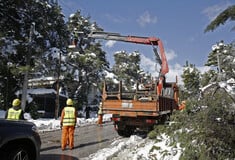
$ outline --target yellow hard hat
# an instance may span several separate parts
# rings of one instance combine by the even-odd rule
[[[12,106],[19,106],[21,102],[18,98],[16,99],[14,99],[12,103]]]
[[[66,104],[70,106],[74,105],[73,104],[73,103],[72,99],[68,98],[70,99],[67,99]]]

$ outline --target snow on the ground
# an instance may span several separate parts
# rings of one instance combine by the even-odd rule
[[[171,147],[169,143],[169,137],[163,134],[157,137],[158,139],[161,138],[161,141],[157,142],[154,141],[156,140],[151,140],[147,138],[141,138],[141,136],[133,135],[129,138],[121,139],[119,139],[113,142],[109,148],[105,148],[100,150],[86,158],[83,160],[107,160],[105,159],[114,160],[179,160],[180,156],[182,152],[182,148],[181,148],[178,143],[175,147]]]
[[[97,152],[90,155],[86,158],[81,159],[84,160],[108,160],[106,159],[113,160],[178,160],[183,150],[178,143],[174,148],[170,144],[169,137],[164,134],[157,137],[158,141],[147,139],[149,138],[144,138],[140,135],[133,135],[128,138],[122,138],[120,137],[114,140],[112,144],[109,147],[98,150]],[[35,120],[31,119],[29,114],[25,114],[25,118],[29,121],[34,123],[38,128],[39,132],[44,132],[56,130],[60,129],[60,119],[54,119],[42,118]],[[97,120],[97,116],[93,116],[93,117],[88,119],[82,118],[77,118],[77,127],[82,126],[96,124]],[[106,122],[110,121],[111,115],[104,115],[103,119],[105,123]],[[5,111],[0,110],[0,118],[4,118]]]
[[[36,120],[30,119],[27,120],[30,121],[34,123],[35,123],[35,124],[38,128],[39,132],[44,132],[49,131],[56,130],[60,129],[60,119],[53,119],[41,118]],[[98,118],[94,117],[88,119],[82,118],[77,118],[77,122],[76,127],[78,127],[88,125],[95,124],[97,122]],[[104,115],[103,117],[103,121],[106,122],[110,121],[111,115]]]

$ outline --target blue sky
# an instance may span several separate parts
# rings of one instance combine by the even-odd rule
[[[154,36],[160,38],[163,42],[167,57],[170,71],[167,75],[172,82],[177,75],[179,78],[182,73],[182,66],[188,61],[193,64],[195,64],[202,72],[205,68],[204,65],[206,61],[212,45],[213,45],[223,39],[225,43],[231,43],[234,39],[234,31],[230,31],[235,22],[228,22],[218,28],[213,32],[204,33],[204,30],[211,20],[230,5],[234,5],[234,1],[230,0],[199,0],[195,1],[185,0],[145,0],[120,0],[116,1],[100,0],[58,0],[59,4],[62,6],[63,12],[66,17],[78,10],[80,10],[82,15],[91,17],[91,22],[95,21],[105,31],[119,33],[123,35],[129,35],[150,37]],[[140,45],[120,42],[112,43],[106,42],[108,43],[102,48],[108,53],[107,57],[112,61],[113,54],[115,51],[124,50],[131,52],[138,50],[142,55],[142,67],[147,69],[150,72],[154,72],[154,55],[150,46]]]

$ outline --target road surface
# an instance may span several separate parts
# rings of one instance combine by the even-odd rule
[[[93,125],[86,126],[80,127],[75,129],[75,135],[74,139],[75,145],[73,150],[69,150],[68,147],[63,151],[62,151],[60,146],[61,134],[61,130],[54,131],[48,132],[40,133],[42,143],[40,155],[40,160],[79,160],[89,156],[90,154],[94,153],[100,149],[108,147],[115,139],[121,138],[116,132],[111,122],[103,124],[103,127],[98,126],[93,124]]]

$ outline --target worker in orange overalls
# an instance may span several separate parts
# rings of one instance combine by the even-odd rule
[[[68,144],[71,151],[74,147],[74,134],[75,128],[77,121],[77,112],[75,108],[74,106],[73,108],[73,102],[71,98],[67,99],[66,104],[67,106],[62,110],[61,117],[61,125],[62,129],[61,142],[61,149],[64,150]]]
[[[102,126],[103,121],[103,117],[102,106],[102,102],[100,102],[99,107],[98,115],[98,119],[97,124],[101,126]]]

